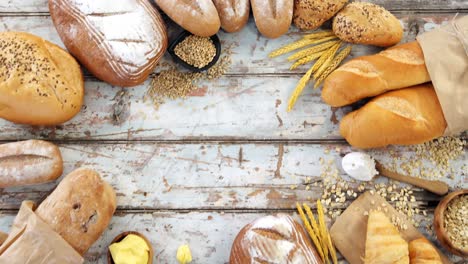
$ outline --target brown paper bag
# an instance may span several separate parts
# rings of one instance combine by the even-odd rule
[[[426,64],[444,114],[448,126],[445,135],[456,135],[468,129],[468,15],[457,19],[455,18],[446,25],[432,31],[420,35],[417,39],[421,46],[423,51]]]
[[[49,226],[36,216],[33,211],[34,203],[30,201],[25,201],[22,204],[19,212],[15,219],[10,233],[8,237],[3,243],[0,248],[0,263],[17,264],[65,264],[80,264],[84,262],[82,256],[78,253],[59,235],[52,230]]]

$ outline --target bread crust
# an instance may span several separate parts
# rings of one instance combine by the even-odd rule
[[[347,62],[329,75],[325,80],[322,92],[322,99],[328,104],[335,107],[339,107],[353,103],[365,98],[375,96],[388,91],[425,83],[431,80],[424,61],[424,55],[420,46],[417,41],[407,43],[395,46],[374,55],[358,57]]]
[[[342,9],[344,5],[349,1],[347,0],[295,0],[294,7],[294,12],[293,19],[294,23],[299,29],[306,30],[313,30],[318,28],[325,22],[334,16],[338,11]]]
[[[221,23],[221,26],[223,30],[230,33],[237,32],[244,28],[248,21],[250,9],[250,0],[213,0],[213,4],[214,3],[218,12]]]
[[[373,99],[360,109],[347,114],[341,121],[340,126],[340,134],[353,146],[359,148],[370,148],[383,147],[389,145],[404,145],[419,144],[434,139],[443,135],[447,125],[438,99],[432,84],[425,84],[385,93]]]
[[[216,34],[220,30],[221,22],[215,6],[211,0],[155,0],[159,7],[175,22],[183,28],[195,35],[206,37]]]
[[[64,50],[57,46],[41,38],[31,34],[22,32],[1,32],[0,37],[0,91],[0,117],[15,123],[35,125],[55,125],[63,123],[69,120],[79,112],[83,103],[84,89],[84,83],[81,70],[76,60]]]
[[[129,87],[143,83],[154,69],[166,50],[168,43],[166,29],[163,19],[155,8],[146,0],[125,0],[118,4],[107,1],[67,0],[49,0],[49,7],[52,19],[59,35],[67,48],[81,63],[88,70],[99,79],[116,86]]]
[[[78,252],[83,255],[100,236],[105,231],[116,209],[116,197],[115,192],[109,184],[102,180],[98,173],[89,169],[79,169],[72,172],[65,177],[56,188],[39,206],[36,211],[37,216],[45,222],[56,232],[60,235]]]
[[[294,0],[251,0],[251,4],[252,10],[256,25],[260,33],[265,37],[274,39],[279,37],[286,33],[289,29],[292,22],[292,19],[294,7]]]

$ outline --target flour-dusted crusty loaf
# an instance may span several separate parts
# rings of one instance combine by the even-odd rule
[[[218,13],[215,6],[211,0],[154,0],[163,11],[175,22],[183,28],[195,35],[206,37],[214,35],[219,31],[221,23]]]
[[[372,45],[386,47],[394,45],[400,42],[403,36],[403,29],[398,19],[388,11],[382,7],[371,3],[363,2],[353,2],[348,5],[339,12],[335,17],[333,21],[333,30],[336,36],[345,41],[351,43]]]
[[[397,228],[393,225],[385,214],[380,211],[370,211],[368,221],[365,248],[365,253],[364,264],[409,264],[408,243],[402,238],[400,233]]]
[[[378,95],[390,90],[398,89],[428,82],[430,81],[430,77],[426,67],[422,50],[418,42],[415,41],[393,47],[374,55],[358,57],[345,63],[326,78],[322,92],[322,97],[325,102],[330,105],[336,107],[347,105],[355,102],[361,99]]]
[[[39,37],[24,32],[1,32],[0,37],[0,117],[16,123],[35,125],[55,125],[63,123],[75,116],[80,110],[83,103],[84,83],[81,70],[76,60],[64,50],[57,46]]]
[[[294,7],[294,0],[250,0],[254,18],[257,27],[260,33],[264,36],[270,38],[277,38],[286,33],[289,29],[292,22],[292,19]]]
[[[222,29],[230,33],[239,31],[245,26],[248,21],[250,9],[250,0],[213,0],[219,15],[220,20]]]
[[[146,0],[95,1],[83,0],[49,0],[49,9],[55,26],[62,40],[69,51],[96,77],[111,84],[124,87],[137,85],[145,81],[165,52],[167,45],[167,36],[164,22],[156,9]]]
[[[35,213],[52,228],[56,232],[60,235],[78,252],[83,255],[101,235],[107,227],[116,209],[116,196],[114,190],[109,184],[102,180],[98,173],[92,170],[86,169],[79,169],[72,172],[66,176],[52,193],[39,206]]]
[[[317,254],[302,226],[289,216],[280,214],[276,216],[266,216],[258,219],[244,227],[237,236],[232,246],[229,264],[261,263],[271,263],[294,264],[298,263],[305,264],[321,264],[322,262],[320,258]]]
[[[349,0],[295,0],[294,7],[293,23],[300,29],[307,30],[311,30],[315,29],[319,27],[325,22],[334,16]]]
[[[432,84],[425,84],[385,93],[373,99],[360,109],[348,114],[341,120],[340,129],[341,134],[352,146],[360,148],[366,148],[383,147],[389,145],[402,145],[419,144],[433,139],[442,136],[447,126],[440,104]]]
[[[29,140],[27,141],[15,142],[0,145],[0,188],[37,184],[53,181],[62,175],[63,168],[63,163],[61,153],[57,146],[49,142],[38,140]]]
[[[429,241],[425,238],[421,238],[410,241],[409,245],[409,249],[410,263],[413,264],[441,264],[443,263],[437,251]]]

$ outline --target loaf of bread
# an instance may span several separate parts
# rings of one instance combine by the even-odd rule
[[[294,7],[293,23],[300,29],[305,30],[311,30],[316,29],[322,25],[325,22],[334,16],[349,0],[295,0]]]
[[[260,33],[264,36],[268,38],[277,38],[281,36],[286,33],[289,29],[292,22],[292,19],[294,7],[294,0],[251,0],[251,5],[256,25]]]
[[[63,168],[63,163],[61,153],[58,147],[51,143],[39,140],[24,141],[4,144],[0,145],[0,188],[37,184],[53,181],[62,175]]]
[[[52,193],[39,206],[36,211],[37,215],[65,240],[78,252],[83,255],[101,235],[107,227],[116,209],[116,196],[114,190],[109,184],[102,180],[98,173],[92,170],[86,169],[79,169],[72,172],[66,176]]]
[[[340,129],[341,134],[352,146],[360,148],[370,148],[383,147],[389,145],[402,145],[419,144],[433,139],[442,136],[447,126],[440,104],[432,84],[425,84],[385,93],[373,99],[360,109],[348,114],[341,120]]]
[[[212,36],[218,32],[221,24],[219,16],[215,6],[211,0],[193,0],[189,1],[185,0],[155,0],[159,7],[175,22],[183,28],[195,35],[206,37]]]
[[[63,49],[39,37],[27,33],[17,32],[1,32],[0,37],[0,117],[16,123],[35,125],[55,125],[63,123],[75,116],[80,110],[83,103],[84,85],[82,73],[78,63]]]
[[[335,17],[333,21],[333,30],[336,36],[337,36],[344,41],[357,44],[362,44],[386,47],[394,45],[400,42],[403,36],[403,29],[398,19],[388,11],[382,7],[371,3],[363,2],[353,2],[340,11]]]
[[[98,78],[113,85],[126,87],[140,84],[146,80],[155,67],[167,48],[167,37],[165,25],[157,10],[146,0],[122,0],[117,3],[113,1],[64,0],[49,0],[50,13],[55,26],[63,42],[69,51],[94,75]]]
[[[248,21],[250,9],[250,0],[213,0],[213,4],[214,3],[218,12],[221,23],[221,26],[223,30],[230,33],[239,31],[245,26]]]
[[[322,97],[325,102],[330,105],[336,107],[347,105],[355,102],[361,99],[378,95],[390,90],[398,89],[428,82],[430,81],[430,77],[426,67],[422,50],[418,42],[415,41],[393,47],[374,55],[359,57],[348,61],[328,76],[325,81],[322,92]]]
[[[278,263],[291,264],[295,263],[314,264],[321,264],[322,262],[312,245],[302,226],[289,216],[280,214],[276,216],[267,216],[258,219],[244,227],[237,236],[232,246],[229,264],[262,263]]]
[[[409,255],[411,264],[441,264],[443,263],[438,252],[434,247],[427,239],[422,237],[418,239],[412,240],[409,244]]]

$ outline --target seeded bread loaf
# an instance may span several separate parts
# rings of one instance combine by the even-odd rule
[[[357,44],[375,45],[376,46],[386,47],[394,45],[400,42],[403,36],[403,29],[398,19],[388,11],[382,7],[371,3],[363,2],[353,2],[348,5],[337,14],[333,21],[333,30],[336,36],[337,36],[344,41]]]
[[[155,67],[167,48],[167,38],[165,25],[157,10],[146,0],[121,0],[117,4],[113,1],[67,0],[49,0],[49,8],[53,22],[63,42],[67,48],[89,71],[98,78],[113,85],[126,87],[140,84],[146,80]]]
[[[363,107],[346,115],[341,121],[340,126],[340,134],[353,146],[359,148],[370,148],[383,147],[389,145],[404,145],[419,144],[434,139],[443,135],[447,126],[440,104],[432,84],[424,84],[412,87],[389,92],[383,94],[374,98]]]
[[[281,214],[276,216],[268,216],[260,218],[249,224],[242,229],[236,237],[231,250],[230,259],[230,264],[261,263],[278,263],[291,264],[295,263],[312,264],[321,264],[322,262],[312,245],[303,227],[290,216]]]
[[[295,0],[294,7],[294,11],[293,20],[295,25],[300,29],[307,30],[311,30],[316,29],[322,25],[325,22],[334,16],[349,0]]]
[[[53,181],[62,175],[63,168],[63,163],[61,153],[58,147],[51,143],[39,140],[29,140],[27,141],[15,142],[0,145],[0,188],[37,184]]]
[[[264,36],[270,38],[277,38],[281,36],[286,33],[289,29],[292,22],[294,0],[250,0],[254,18],[257,27],[260,33]]]
[[[78,64],[65,50],[39,37],[24,32],[1,32],[0,37],[0,117],[16,123],[35,125],[55,125],[63,123],[75,116],[80,110],[83,103],[84,89],[84,83],[82,73]]]
[[[218,12],[221,23],[221,26],[223,30],[230,33],[239,31],[245,26],[248,21],[250,9],[250,0],[213,0],[213,4],[214,3]]]
[[[418,42],[415,41],[393,47],[374,55],[359,57],[351,60],[345,63],[326,78],[322,92],[322,97],[325,102],[330,105],[336,107],[347,105],[364,98],[378,95],[390,90],[399,89],[431,81],[425,64],[423,52]]]
[[[221,24],[219,16],[215,6],[211,0],[193,0],[189,1],[185,0],[154,0],[163,11],[175,22],[183,28],[195,35],[206,37],[212,36],[218,32]]]
[[[109,184],[102,180],[98,173],[92,170],[86,169],[79,169],[72,172],[66,176],[52,193],[39,206],[35,213],[75,249],[82,256],[101,235],[107,227],[116,209],[116,196],[114,190]]]

